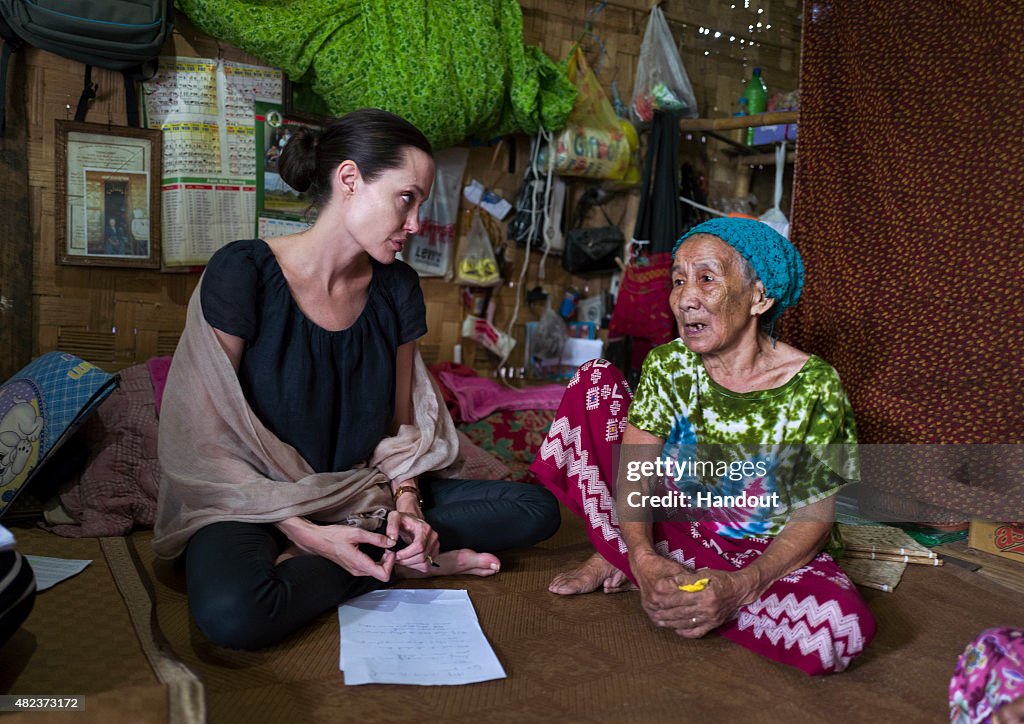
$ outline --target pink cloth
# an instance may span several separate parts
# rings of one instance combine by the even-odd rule
[[[606,560],[633,579],[625,543],[620,532],[612,485],[618,457],[615,450],[621,443],[632,393],[622,375],[607,361],[597,360],[585,363],[570,382],[548,434],[531,468],[537,479],[585,521],[591,544]],[[843,671],[874,637],[876,621],[851,581],[827,553],[819,553],[810,563],[776,581],[759,599],[738,609],[734,618],[719,626],[717,633],[759,654],[815,675]],[[772,539],[730,539],[717,534],[713,527],[699,522],[653,522],[653,542],[658,553],[695,571],[704,568],[729,571],[743,568],[765,552]]]
[[[521,389],[510,389],[496,381],[481,377],[470,377],[443,371],[438,374],[440,380],[456,397],[461,415],[461,419],[466,422],[474,422],[483,418],[497,410],[522,410],[527,409],[556,410],[565,391],[565,387],[559,384],[526,387]]]
[[[1016,702],[1024,701],[1024,628],[1014,627],[1000,627],[986,630],[967,646],[958,661],[949,687],[950,703],[950,721],[956,724],[970,724],[974,722],[991,722],[999,710]],[[1012,717],[1006,717],[1005,722],[1018,721]]]
[[[159,416],[163,393],[172,359],[171,356],[153,357],[145,362],[146,366],[149,372],[153,388],[156,415]]]

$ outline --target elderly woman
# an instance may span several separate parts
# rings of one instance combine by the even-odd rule
[[[654,624],[695,639],[714,631],[762,655],[815,674],[843,671],[874,637],[875,621],[850,580],[824,550],[833,528],[834,496],[843,482],[841,464],[826,465],[806,446],[841,448],[856,441],[852,411],[836,371],[823,360],[773,338],[774,321],[800,298],[804,270],[798,251],[772,228],[755,220],[724,217],[695,226],[678,241],[673,253],[671,304],[681,337],[650,352],[634,399],[622,375],[602,359],[584,364],[572,381],[532,469],[539,479],[585,521],[595,554],[578,569],[556,576],[549,590],[564,595],[639,587],[643,608]],[[675,509],[648,508],[632,473],[661,461],[675,463],[661,479],[661,493],[672,493]],[[721,456],[712,478],[693,476],[691,451],[717,445]],[[713,494],[732,494],[740,507],[725,507]],[[743,466],[736,456],[744,450],[750,455]],[[748,493],[754,502],[743,502],[736,493]]]

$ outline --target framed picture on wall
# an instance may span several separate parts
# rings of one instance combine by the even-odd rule
[[[283,105],[258,100],[254,104],[256,159],[256,212],[259,235],[264,238],[299,232],[309,227],[315,219],[308,194],[295,191],[279,175],[279,159],[283,150],[296,131],[305,126],[318,132],[330,122],[330,118],[298,112],[286,112]]]
[[[161,131],[57,120],[55,130],[55,219],[56,259],[59,264],[160,269],[160,228]]]

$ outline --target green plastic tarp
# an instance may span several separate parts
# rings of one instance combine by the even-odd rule
[[[177,0],[177,7],[203,32],[228,42],[284,71],[300,89],[298,106],[338,115],[360,107],[379,107],[401,115],[419,127],[438,150],[470,137],[486,139],[514,132],[535,133],[540,123],[549,131],[562,129],[577,94],[562,65],[556,64],[538,48],[522,44],[522,12],[516,0]],[[322,104],[315,108],[304,91],[311,91]]]

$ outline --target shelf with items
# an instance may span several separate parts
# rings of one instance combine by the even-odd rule
[[[730,156],[736,156],[738,162],[745,165],[774,165],[776,161],[774,150],[777,142],[769,142],[752,145],[741,143],[718,131],[727,131],[743,130],[752,127],[795,125],[798,121],[799,111],[777,111],[747,116],[740,116],[725,118],[706,118],[684,119],[680,121],[680,127],[682,132],[700,132],[722,143],[721,151]],[[795,161],[795,142],[791,139],[787,139],[787,164]]]
[[[726,147],[723,151],[728,155],[735,155],[738,163],[753,166],[765,165],[772,166],[776,164],[776,155],[774,149],[777,143],[771,143],[754,146],[743,146],[741,151],[732,146]],[[793,163],[796,157],[795,142],[786,140],[786,163]]]
[[[679,123],[680,131],[712,131],[731,130],[771,125],[797,124],[799,119],[799,111],[773,111],[747,116],[738,116],[718,118],[703,118],[681,119]]]
[[[701,141],[700,145],[692,148],[694,152],[703,155],[712,162],[706,166],[708,197],[719,200],[713,205],[725,210],[743,211],[739,208],[730,208],[724,203],[751,199],[754,209],[748,212],[755,215],[758,207],[766,207],[756,199],[771,199],[771,178],[776,174],[763,172],[776,166],[778,142],[749,145],[741,142],[737,133],[753,127],[779,126],[781,132],[786,126],[798,124],[800,111],[772,111],[750,116],[684,119],[679,122],[680,133]],[[787,165],[796,159],[796,144],[783,133],[779,140],[786,143],[785,161]],[[708,147],[703,144],[709,140],[717,141]]]

